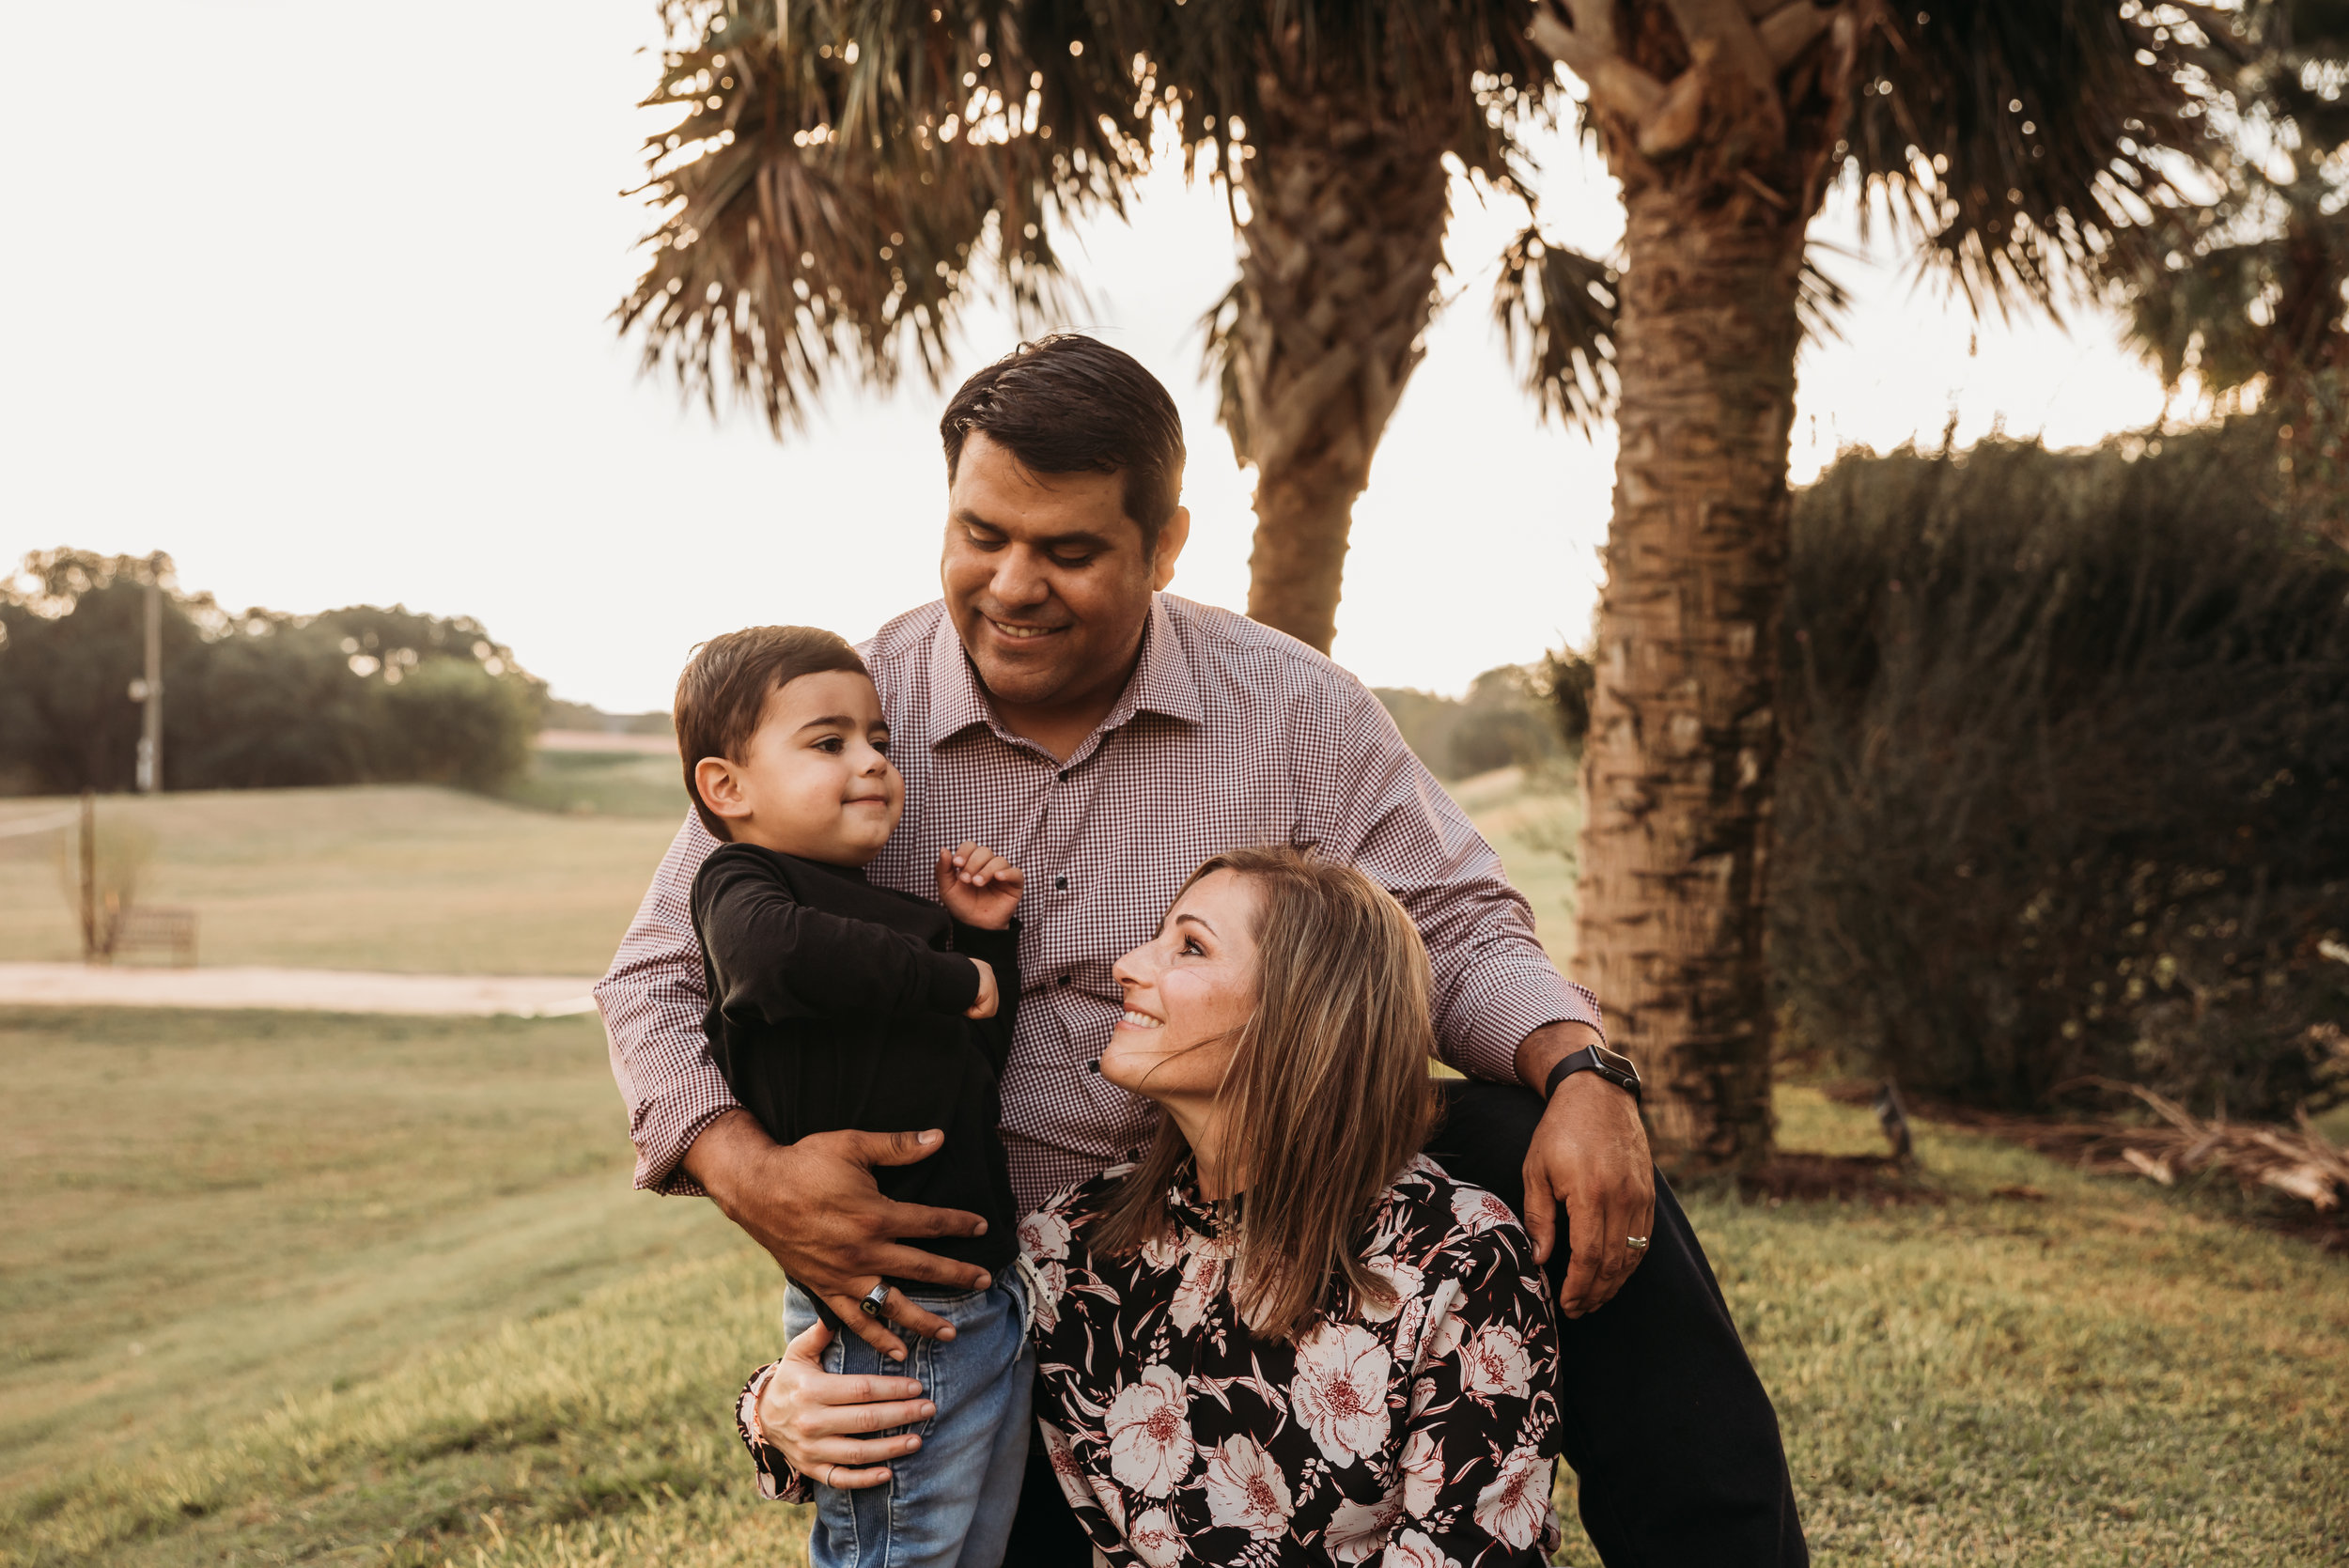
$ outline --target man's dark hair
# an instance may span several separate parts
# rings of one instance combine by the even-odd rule
[[[1023,344],[972,376],[957,390],[940,424],[951,483],[968,435],[983,432],[1036,474],[1089,473],[1123,474],[1123,511],[1141,527],[1145,555],[1155,554],[1159,535],[1177,505],[1186,454],[1179,413],[1165,387],[1131,356],[1092,337],[1059,334]]]
[[[770,694],[801,675],[835,671],[870,674],[852,645],[832,631],[814,628],[778,626],[753,628],[716,637],[700,645],[678,678],[674,704],[674,721],[687,791],[704,825],[719,839],[731,840],[727,825],[702,799],[695,782],[695,767],[702,758],[716,756],[739,762],[757,728]]]

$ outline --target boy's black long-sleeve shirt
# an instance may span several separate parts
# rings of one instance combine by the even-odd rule
[[[910,1245],[998,1272],[1015,1257],[1018,1213],[999,1133],[998,1081],[1010,1044],[1018,998],[1017,928],[991,931],[957,922],[939,905],[866,883],[862,873],[739,843],[722,846],[699,868],[691,898],[710,1003],[705,1022],[714,1060],[738,1100],[779,1143],[834,1129],[891,1132],[940,1127],[945,1135],[939,1152],[915,1164],[874,1169],[881,1193],[898,1201],[976,1212],[988,1223],[982,1237],[908,1238]],[[978,993],[973,957],[995,970],[998,1014],[981,1021],[963,1017]]]

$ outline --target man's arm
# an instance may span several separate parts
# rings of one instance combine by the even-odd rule
[[[1531,908],[1508,881],[1498,856],[1407,745],[1375,695],[1348,681],[1338,776],[1299,792],[1301,801],[1324,804],[1325,818],[1306,825],[1327,853],[1343,853],[1403,902],[1427,944],[1434,979],[1439,1049],[1464,1074],[1488,1081],[1519,1082],[1540,1094],[1556,1062],[1581,1046],[1604,1041],[1597,998],[1560,976],[1536,939]],[[1549,1101],[1526,1159],[1527,1225],[1542,1262],[1559,1239],[1555,1205],[1565,1204],[1569,1237],[1579,1237],[1561,1293],[1561,1310],[1577,1316],[1606,1302],[1639,1261],[1627,1238],[1646,1235],[1653,1210],[1655,1173],[1637,1104],[1627,1093],[1585,1072],[1566,1078]]]
[[[778,1146],[734,1100],[709,1054],[703,1020],[708,1001],[689,906],[693,876],[719,843],[690,816],[667,853],[606,977],[594,988],[607,1028],[614,1075],[630,1111],[639,1187],[682,1195],[707,1193],[801,1285],[828,1300],[863,1337],[888,1354],[903,1356],[904,1345],[886,1325],[857,1311],[854,1301],[884,1274],[971,1290],[986,1281],[985,1270],[896,1244],[895,1237],[981,1234],[985,1222],[965,1212],[898,1203],[881,1197],[870,1172],[874,1163],[909,1163],[935,1151],[909,1134],[831,1133]],[[917,1333],[941,1334],[944,1322],[912,1306],[900,1293],[891,1297],[891,1320]]]
[[[659,867],[608,971],[593,989],[607,1031],[612,1068],[630,1114],[630,1135],[637,1152],[635,1186],[674,1195],[702,1195],[683,1169],[685,1154],[706,1126],[738,1106],[709,1053],[703,1024],[708,1000],[691,912],[691,892],[697,870],[721,843],[690,813]]]

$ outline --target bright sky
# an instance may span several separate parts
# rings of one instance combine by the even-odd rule
[[[934,425],[946,394],[913,380],[890,396],[840,399],[806,432],[779,445],[746,410],[715,420],[638,371],[605,318],[630,281],[642,210],[615,194],[632,181],[657,25],[653,0],[426,0],[397,7],[296,6],[282,0],[126,0],[105,8],[16,5],[0,11],[0,133],[14,149],[0,256],[0,566],[54,545],[176,556],[182,582],[227,603],[305,613],[359,601],[478,616],[561,696],[623,710],[661,706],[692,644],[746,623],[822,623],[855,638],[933,596],[944,484]],[[1371,683],[1459,691],[1477,672],[1588,636],[1610,502],[1613,443],[1540,427],[1487,320],[1494,260],[1523,212],[1459,186],[1451,248],[1456,301],[1439,322],[1358,506],[1335,655]],[[2162,393],[2101,320],[1981,322],[1890,262],[1828,258],[1861,300],[1843,341],[1806,350],[1794,463],[1802,480],[1843,444],[1936,441],[1954,407],[1962,442],[2002,426],[2069,445],[2159,417]],[[1169,176],[1149,188],[1132,219],[1088,231],[1080,257],[1092,312],[1060,325],[1097,331],[1158,371],[1184,408],[1194,532],[1174,591],[1243,608],[1252,487],[1214,422],[1194,325],[1234,272],[1222,198]],[[1604,173],[1563,142],[1549,157],[1544,208],[1555,232],[1588,250],[1611,244],[1621,225]],[[1007,321],[976,317],[957,377],[1011,346]]]

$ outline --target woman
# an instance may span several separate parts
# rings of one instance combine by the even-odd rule
[[[1040,1372],[1038,1416],[1065,1492],[1101,1559],[1113,1563],[1384,1564],[1384,1568],[1485,1568],[1542,1562],[1556,1535],[1548,1499],[1557,1436],[1555,1325],[1529,1242],[1504,1205],[1418,1156],[1432,1114],[1429,970],[1416,929],[1393,899],[1354,869],[1271,847],[1219,855],[1185,885],[1155,938],[1116,966],[1126,1005],[1098,1070],[1164,1110],[1156,1141],[1139,1157],[1054,1199],[1020,1227]],[[763,1470],[781,1462],[753,1439]]]

